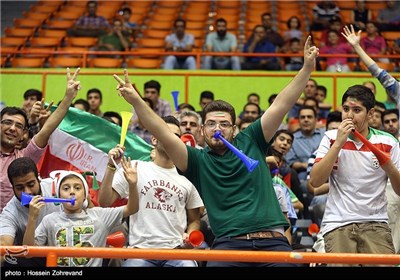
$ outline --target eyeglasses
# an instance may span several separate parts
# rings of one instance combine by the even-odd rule
[[[212,129],[216,128],[216,127],[218,124],[220,128],[225,129],[226,129],[233,126],[232,124],[226,121],[227,122],[220,122],[220,123],[213,121],[207,121],[205,124],[205,125],[207,128]]]
[[[22,130],[21,131],[25,129],[25,126],[22,124],[17,122],[11,121],[13,120],[5,119],[7,120],[2,120],[0,123],[5,126],[8,127],[10,127],[14,125],[18,130]]]

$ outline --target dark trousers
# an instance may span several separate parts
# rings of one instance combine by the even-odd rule
[[[247,240],[230,238],[231,237],[224,237],[220,238],[216,238],[212,246],[212,249],[221,250],[235,250],[258,251],[286,251],[291,252],[292,248],[288,242],[287,237],[278,237],[258,239],[251,239]],[[242,262],[220,261],[207,261],[207,267],[298,267],[298,264],[288,263],[278,263],[256,262]]]

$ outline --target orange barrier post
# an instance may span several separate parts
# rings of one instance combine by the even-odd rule
[[[55,253],[52,251],[48,253],[46,257],[47,257],[46,260],[46,266],[49,267],[57,267],[57,257],[56,253]]]

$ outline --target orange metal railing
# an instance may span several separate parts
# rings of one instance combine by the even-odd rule
[[[83,51],[85,52],[77,51],[67,51],[41,50],[29,49],[27,50],[1,50],[2,56],[9,55],[30,55],[39,54],[52,56],[57,55],[68,55],[79,56],[83,58],[82,67],[86,67],[89,56],[103,55],[108,56],[119,56],[124,57],[133,56],[137,57],[159,56],[175,55],[176,56],[195,56],[196,58],[197,69],[200,69],[201,59],[204,56],[229,56],[252,57],[294,57],[303,56],[302,52],[298,54],[274,53],[260,53],[226,52],[205,52],[201,51],[187,52],[171,52],[163,51],[141,52],[140,50],[124,51]],[[358,58],[358,55],[354,54],[320,54],[319,57],[326,58],[335,57]],[[400,59],[400,54],[371,55],[372,58],[389,58]]]
[[[339,253],[292,252],[277,252],[257,251],[215,250],[198,250],[176,249],[147,249],[125,248],[86,248],[64,247],[48,247],[26,246],[0,246],[0,252],[1,256],[9,255],[13,252],[25,252],[27,255],[18,255],[21,257],[47,257],[47,267],[55,267],[57,262],[57,257],[83,257],[98,258],[119,259],[134,258],[168,260],[171,259],[189,259],[201,261],[229,261],[252,262],[310,263],[318,263],[355,264],[378,265],[400,265],[400,255],[390,254],[361,254]]]

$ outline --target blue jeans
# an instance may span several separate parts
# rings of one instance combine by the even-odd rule
[[[214,69],[224,69],[241,70],[240,60],[239,57],[235,56],[227,57],[215,56],[217,57],[210,56],[206,56],[204,59],[204,63],[203,68],[207,70]]]
[[[244,240],[242,239],[236,239],[228,237],[223,237],[221,238],[216,238],[212,246],[212,249],[221,250],[235,250],[258,251],[284,251],[291,252],[292,249],[286,237],[280,237],[257,239]],[[298,267],[298,264],[288,263],[277,263],[255,262],[240,262],[218,261],[207,261],[207,267]]]
[[[184,69],[195,70],[196,68],[196,61],[194,57],[192,56],[186,57],[178,57],[170,55],[171,56],[167,56],[164,63],[164,69]]]
[[[196,261],[190,260],[166,260],[136,259],[127,259],[124,263],[123,261],[122,267],[196,267],[198,266]]]

